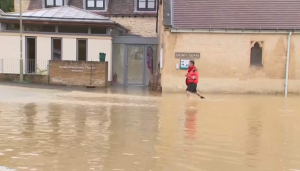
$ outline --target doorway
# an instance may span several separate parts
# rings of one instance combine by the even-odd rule
[[[26,37],[25,40],[26,53],[25,60],[25,73],[29,74],[32,73],[36,73],[36,37]]]
[[[126,77],[126,84],[129,85],[143,85],[144,83],[144,74],[145,76],[144,67],[144,59],[145,54],[144,47],[143,45],[128,45],[127,48],[127,56],[126,54],[127,60],[127,65],[126,70],[127,68]]]
[[[125,56],[125,69],[126,69],[124,82],[125,80],[125,85],[134,85],[147,86],[155,68],[154,67],[155,59],[156,51],[155,53],[156,46],[146,45],[126,45]]]
[[[87,40],[85,39],[77,39],[77,61],[87,61]]]

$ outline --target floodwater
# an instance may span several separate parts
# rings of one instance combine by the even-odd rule
[[[286,100],[281,96],[245,95],[205,95],[207,100],[200,100],[195,96],[189,101],[184,94],[177,94],[159,95],[133,89],[112,89],[101,92],[60,89],[48,89],[41,87],[32,88],[7,85],[0,85],[0,171],[21,171],[25,170],[50,171],[168,171],[300,171],[300,97],[291,96]]]

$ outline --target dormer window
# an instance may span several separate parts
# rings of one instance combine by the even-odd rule
[[[55,7],[63,6],[64,4],[64,0],[45,0],[45,6],[46,8]]]
[[[137,0],[137,10],[140,11],[156,11],[156,0]]]
[[[86,0],[86,9],[89,10],[105,10],[105,0]]]

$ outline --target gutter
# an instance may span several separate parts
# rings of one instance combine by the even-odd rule
[[[123,31],[127,32],[130,30],[116,22],[95,22],[91,20],[80,20],[76,21],[66,20],[62,21],[60,20],[42,19],[33,19],[23,18],[23,25],[24,23],[29,24],[48,24],[67,25],[79,25],[98,26],[103,26],[117,28],[121,29]],[[0,16],[0,24],[1,22],[6,23],[15,23],[20,20],[17,18],[13,18],[9,19],[5,18],[3,20]],[[41,23],[44,22],[46,23]]]
[[[293,32],[289,32],[288,36],[287,45],[287,52],[286,67],[286,72],[285,87],[285,98],[287,98],[288,90],[288,83],[289,69],[289,65],[290,49],[290,41],[292,33]]]
[[[172,28],[170,31],[173,33],[214,33],[218,34],[216,33],[222,34],[220,33],[235,34],[287,34],[291,32],[292,31],[286,30],[247,30],[239,29],[241,30],[234,29],[236,30],[222,29],[178,29]],[[293,30],[293,33],[296,34],[300,34],[300,30]]]

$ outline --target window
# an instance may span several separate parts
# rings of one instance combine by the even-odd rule
[[[60,38],[52,38],[52,60],[62,60],[62,39]]]
[[[45,0],[45,6],[46,8],[53,7],[57,7],[65,5],[64,4],[64,0]]]
[[[8,23],[6,26],[6,30],[19,31],[20,29],[20,24],[14,24]]]
[[[57,31],[55,29],[55,25],[41,25],[29,24],[25,24],[24,27],[24,31],[40,32],[53,32]]]
[[[59,26],[58,28],[58,32],[63,33],[88,33],[88,27],[84,26]]]
[[[156,0],[137,0],[137,7],[138,11],[156,11]]]
[[[77,60],[80,61],[87,61],[87,40],[85,39],[77,39]]]
[[[86,9],[95,10],[104,10],[105,8],[105,0],[86,0]]]
[[[262,66],[262,43],[260,42],[255,42],[255,44],[253,41],[252,45],[254,43],[254,44],[251,49],[250,64],[252,66]]]
[[[107,34],[107,32],[106,27],[91,27],[91,34]]]

